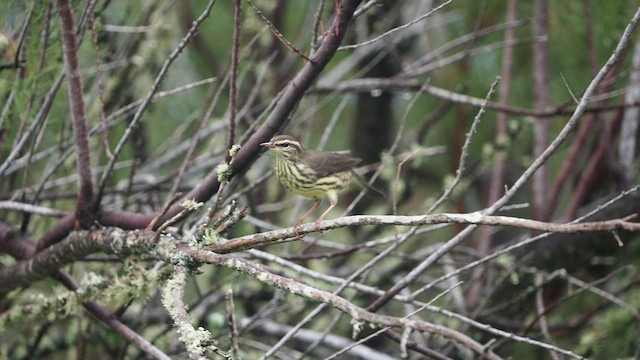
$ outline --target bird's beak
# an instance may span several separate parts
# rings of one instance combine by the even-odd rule
[[[270,142],[264,142],[266,143],[262,143],[259,145],[268,149],[271,149],[275,146]]]

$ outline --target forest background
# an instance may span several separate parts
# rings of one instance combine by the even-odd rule
[[[638,123],[640,119],[640,9],[634,0],[361,1],[355,0],[315,1],[184,1],[59,0],[53,1],[2,1],[0,7],[0,359],[120,358],[443,359],[640,358],[640,276],[637,265],[640,199],[638,184]],[[309,149],[346,150],[363,160],[358,172],[387,196],[368,196],[354,189],[341,195],[339,206],[316,229],[313,222],[302,226],[298,238],[291,227],[312,203],[283,190],[272,172],[273,159],[258,146],[280,132],[297,136]]]

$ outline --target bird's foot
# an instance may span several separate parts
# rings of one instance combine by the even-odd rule
[[[294,226],[293,229],[295,239],[300,237],[299,228],[301,224],[301,222],[297,222]]]
[[[315,221],[315,227],[316,231],[320,233],[322,235],[324,235],[322,229],[320,227],[320,223],[322,220],[323,219],[319,219]]]

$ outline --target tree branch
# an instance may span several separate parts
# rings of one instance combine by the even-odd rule
[[[94,199],[88,131],[84,109],[83,89],[81,76],[78,68],[77,47],[73,16],[69,0],[56,0],[56,6],[60,19],[65,68],[68,85],[69,106],[71,110],[72,121],[75,139],[77,171],[79,179],[78,202],[76,208],[77,219],[84,228],[91,226],[96,215],[96,209],[92,209]]]
[[[350,226],[363,225],[385,225],[416,226],[433,224],[448,223],[514,227],[546,232],[565,233],[606,232],[622,230],[640,232],[640,224],[627,221],[632,217],[596,222],[558,224],[505,216],[490,216],[477,212],[466,214],[444,213],[440,214],[411,216],[359,215],[321,221],[316,228],[315,223],[300,224],[298,231],[300,235]],[[97,251],[116,253],[122,252],[120,241],[134,241],[137,247],[150,247],[154,244],[139,239],[155,232],[148,230],[135,230],[127,232],[117,228],[102,228],[104,229],[88,232],[74,232],[63,241],[39,252],[31,258],[12,266],[0,269],[0,293],[25,285],[48,276],[60,268]],[[293,241],[297,238],[293,228],[284,229],[249,235],[233,239],[219,245],[210,246],[208,250],[218,253],[229,253],[286,241]],[[106,237],[113,239],[114,245],[97,241]],[[125,244],[127,250],[137,252],[133,244]]]

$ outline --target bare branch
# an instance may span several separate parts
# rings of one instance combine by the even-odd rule
[[[421,21],[435,13],[450,4],[454,0],[448,0],[434,8],[425,14],[405,24],[392,29],[372,39],[359,44],[341,46],[338,50],[340,51],[345,50],[349,50],[354,49],[374,43],[394,33],[402,30]]]
[[[369,92],[382,90],[391,92],[416,91],[423,91],[431,95],[439,98],[457,103],[480,107],[484,105],[484,99],[458,93],[429,84],[424,84],[418,80],[408,79],[400,79],[358,78],[360,79],[348,80],[334,84],[318,84],[313,90],[317,92]],[[541,110],[535,110],[502,104],[500,103],[490,102],[485,106],[490,109],[509,114],[537,117],[548,117],[573,114],[576,110],[563,105],[556,106],[549,109]],[[631,102],[609,105],[596,105],[586,106],[583,111],[585,113],[609,111],[614,110],[636,107],[640,106],[640,101],[633,101]]]
[[[303,58],[307,61],[313,63],[314,59],[310,58],[299,50],[282,35],[282,34],[265,16],[250,0],[246,0],[247,2],[258,16],[269,28],[274,35],[279,40],[288,48]]]
[[[75,138],[77,170],[79,178],[78,203],[76,209],[76,214],[82,226],[87,227],[91,225],[95,216],[94,209],[90,209],[94,201],[93,185],[88,130],[85,117],[82,81],[79,71],[78,64],[76,36],[70,0],[56,0],[56,6],[60,19],[65,67],[65,73],[67,77],[68,85],[69,106],[71,110],[72,120]]]
[[[13,201],[0,201],[0,209],[19,211],[26,213],[36,214],[40,215],[49,216],[60,217],[68,215],[69,213],[65,211],[61,211],[54,209],[41,206],[34,205]]]

